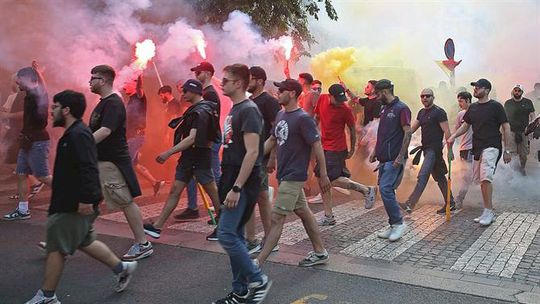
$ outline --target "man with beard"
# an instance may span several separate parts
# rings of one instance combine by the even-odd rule
[[[365,98],[360,98],[356,96],[348,89],[346,91],[351,100],[355,101],[359,104],[364,108],[364,118],[362,124],[365,128],[368,124],[376,118],[380,117],[381,106],[381,102],[377,98],[377,96],[374,89],[377,82],[376,80],[369,80],[366,85],[364,89]]]
[[[202,85],[198,80],[190,79],[183,84],[183,99],[192,104],[178,121],[170,122],[177,125],[174,138],[174,146],[168,150],[158,155],[156,161],[162,164],[174,154],[181,153],[176,169],[175,180],[168,197],[167,201],[155,223],[144,225],[145,233],[154,238],[160,238],[161,232],[169,216],[175,209],[185,187],[195,178],[197,182],[201,184],[210,198],[216,211],[220,210],[217,188],[211,168],[211,145],[217,135],[215,125],[219,124],[214,103],[202,100]]]
[[[276,116],[280,109],[278,101],[264,90],[265,82],[267,78],[265,70],[261,67],[253,65],[250,69],[250,80],[247,91],[251,94],[250,98],[257,106],[263,117],[264,122],[263,129],[262,140],[266,141],[270,135],[270,131],[274,124]],[[271,203],[269,193],[268,173],[272,173],[275,168],[275,153],[273,152],[264,156],[261,168],[261,180],[262,178],[261,188],[257,199],[260,215],[266,237],[270,230],[271,218]],[[256,239],[255,218],[254,212],[246,225],[246,235],[248,250],[250,254],[260,251],[262,245],[260,241]]]
[[[424,89],[421,93],[420,98],[424,108],[420,110],[415,120],[412,122],[411,129],[412,134],[421,127],[421,147],[418,153],[423,153],[424,157],[421,167],[418,174],[417,182],[413,191],[405,203],[400,205],[401,208],[410,214],[424,191],[430,176],[431,175],[438,185],[445,203],[447,201],[448,182],[445,175],[448,171],[443,156],[443,134],[446,140],[450,135],[450,133],[447,115],[444,109],[434,104],[435,97],[434,92],[430,89]],[[455,211],[455,202],[451,194],[450,210]],[[445,205],[441,209],[437,210],[437,214],[445,214]]]
[[[211,63],[205,61],[190,69],[194,73],[197,80],[201,82],[203,86],[203,92],[202,96],[205,101],[215,102],[217,111],[218,117],[220,119],[221,105],[220,98],[212,84],[212,80],[215,72],[214,67]],[[212,151],[211,158],[212,169],[216,183],[219,184],[221,173],[219,153],[221,146],[221,138],[218,138],[212,146]],[[188,213],[189,208],[182,213],[176,216],[175,219],[182,220],[191,217],[194,212]],[[208,240],[216,241],[218,238],[210,235]],[[216,219],[218,222],[220,215],[218,212]],[[207,224],[213,224],[212,220],[210,219]]]
[[[472,166],[471,166],[473,158],[472,153],[472,144],[473,132],[471,127],[461,138],[459,149],[459,156],[464,168],[464,173],[460,190],[455,200],[456,202],[456,209],[461,209],[466,195],[468,191],[469,187],[472,182]],[[464,122],[463,117],[471,105],[472,95],[468,92],[462,91],[458,93],[457,98],[458,104],[461,110],[457,115],[454,132],[458,130]]]
[[[377,134],[377,140],[374,152],[369,157],[370,162],[380,161],[377,167],[379,173],[378,178],[380,194],[387,214],[388,214],[390,227],[386,230],[378,234],[378,237],[386,239],[392,242],[400,239],[406,230],[406,226],[400,211],[400,207],[397,201],[395,191],[401,182],[408,152],[408,148],[411,138],[411,112],[407,105],[394,95],[394,85],[390,80],[384,79],[380,79],[375,86],[375,91],[383,106],[381,112],[380,121]]]
[[[242,64],[234,64],[225,67],[223,71],[222,87],[224,95],[228,96],[234,104],[225,120],[223,135],[223,159],[221,165],[223,174],[220,181],[219,194],[222,204],[220,220],[218,224],[218,240],[229,256],[233,276],[232,291],[224,298],[213,302],[217,304],[244,303],[261,303],[266,296],[272,283],[267,276],[263,274],[258,266],[254,265],[249,256],[244,237],[244,226],[253,211],[258,196],[261,183],[262,148],[263,118],[256,104],[245,97],[250,78],[249,68]]]
[[[328,176],[333,186],[356,191],[364,195],[366,209],[372,208],[375,202],[376,191],[376,187],[368,187],[350,179],[351,175],[346,166],[346,159],[350,159],[354,154],[356,142],[355,123],[351,108],[346,104],[347,98],[345,92],[345,88],[339,84],[332,84],[328,90],[329,94],[324,94],[320,96],[314,111],[316,122],[320,125],[322,146],[323,146]],[[334,225],[337,223],[332,210],[333,200],[331,190],[322,195],[325,213],[325,215],[318,224],[322,226]],[[348,129],[350,137],[350,147],[348,148],[346,139],[345,128]],[[319,177],[319,170],[320,166],[315,166],[315,175]]]
[[[158,195],[165,182],[156,180],[146,167],[140,163],[140,150],[144,144],[145,140],[147,105],[147,100],[142,87],[142,73],[135,80],[127,82],[123,89],[128,98],[126,106],[127,122],[126,133],[129,152],[136,172],[140,174],[152,184],[154,196]]]
[[[255,261],[258,265],[264,263],[272,250],[278,243],[287,216],[294,212],[301,220],[312,244],[313,249],[308,256],[299,262],[299,266],[306,267],[328,263],[329,255],[323,244],[315,218],[309,207],[302,187],[307,179],[307,172],[311,156],[312,150],[320,167],[320,176],[319,180],[321,191],[325,193],[329,192],[331,185],[327,173],[324,155],[319,134],[313,119],[298,106],[297,99],[302,90],[300,83],[292,79],[274,83],[279,89],[279,102],[285,108],[278,113],[275,126],[270,137],[265,143],[265,154],[277,148],[277,161],[278,165],[277,176],[279,182],[278,193],[272,215],[272,227],[261,252]]]
[[[529,151],[529,145],[530,143],[528,137],[524,134],[525,130],[529,123],[535,119],[535,109],[531,100],[523,97],[524,90],[520,83],[514,86],[512,93],[512,98],[508,100],[504,103],[504,107],[510,126],[512,138],[514,139],[517,154],[518,154],[520,162],[520,167],[519,169],[522,175],[526,175],[525,168]]]
[[[100,178],[104,199],[109,209],[121,209],[134,235],[135,242],[129,250],[123,257],[124,260],[137,260],[150,256],[153,252],[152,244],[147,241],[143,228],[143,223],[140,210],[133,198],[141,195],[141,191],[131,160],[126,139],[126,110],[121,98],[113,90],[113,84],[116,74],[112,67],[105,65],[94,66],[91,72],[91,77],[89,81],[90,90],[101,97],[99,102],[91,114],[89,127],[92,131],[97,147]]]
[[[16,75],[16,83],[22,91],[26,92],[23,108],[23,126],[19,136],[19,148],[16,168],[19,204],[15,210],[3,216],[3,220],[25,220],[31,217],[28,204],[28,179],[29,175],[33,175],[42,183],[51,186],[52,178],[49,172],[49,157],[50,138],[46,129],[47,125],[47,120],[48,96],[43,79],[34,62],[32,67],[26,67],[18,71]]]
[[[46,247],[47,255],[45,277],[43,284],[36,294],[27,304],[50,304],[59,303],[55,293],[63,271],[66,256],[74,254],[77,249],[108,266],[116,276],[115,292],[121,292],[126,288],[137,266],[137,262],[123,262],[103,243],[97,240],[93,224],[99,213],[98,205],[102,199],[97,161],[97,152],[93,135],[87,126],[81,120],[86,107],[86,101],[84,95],[77,92],[66,90],[55,95],[51,109],[54,127],[64,127],[65,131],[58,143],[54,171],[51,200],[47,222],[47,240]]]
[[[489,95],[491,88],[491,83],[485,79],[480,79],[470,84],[474,87],[474,97],[478,98],[478,101],[472,104],[463,117],[464,122],[460,128],[448,138],[447,142],[452,145],[456,138],[466,133],[471,125],[473,129],[473,153],[474,157],[473,166],[473,181],[477,183],[481,183],[481,189],[483,200],[484,209],[482,215],[473,220],[483,226],[489,226],[495,218],[492,205],[493,179],[498,162],[501,156],[501,152],[502,148],[500,128],[502,127],[504,134],[505,146],[506,148],[503,154],[503,159],[505,163],[511,162],[511,151],[508,149],[511,137],[510,128],[503,106],[495,100],[490,100]]]

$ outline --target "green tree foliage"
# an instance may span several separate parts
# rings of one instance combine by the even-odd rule
[[[237,10],[244,12],[251,17],[255,25],[259,26],[263,36],[266,38],[275,38],[290,33],[294,40],[299,51],[304,51],[304,44],[310,45],[316,41],[307,28],[308,17],[312,15],[317,21],[321,10],[320,5],[324,3],[324,8],[328,17],[332,20],[337,20],[338,16],[332,4],[332,0],[234,0],[203,0],[194,2],[195,9],[199,14],[199,22],[204,23],[221,24],[226,21],[231,12]]]

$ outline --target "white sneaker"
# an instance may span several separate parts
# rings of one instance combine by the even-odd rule
[[[377,193],[377,187],[371,186],[367,188],[369,189],[367,196],[366,194],[365,197],[365,209],[370,209],[374,206],[375,202],[375,198]]]
[[[484,209],[488,211],[486,211],[484,217],[479,220],[479,224],[483,226],[489,226],[495,219],[495,214],[492,210]]]
[[[132,277],[132,275],[135,271],[137,267],[137,263],[136,261],[133,261],[129,262],[122,262],[123,268],[122,272],[120,272],[117,276],[117,282],[115,288],[114,288],[116,292],[122,292],[128,285]]]
[[[487,210],[488,209],[484,209],[482,215],[474,219],[475,224],[476,223],[479,223],[481,219],[485,217]]]
[[[406,225],[407,224],[403,223],[399,225],[393,225],[392,228],[392,232],[391,232],[389,237],[388,238],[390,242],[393,242],[399,240],[403,235],[406,229]]]
[[[377,235],[379,238],[388,239],[391,233],[393,228],[392,229],[392,225],[390,225],[385,231],[381,232]]]
[[[60,303],[62,302],[58,301],[56,294],[52,297],[45,297],[41,289],[39,289],[33,298],[25,303],[26,304],[62,304]]]
[[[323,203],[322,196],[320,193],[315,196],[311,197],[308,199],[308,203],[317,204],[321,204]]]

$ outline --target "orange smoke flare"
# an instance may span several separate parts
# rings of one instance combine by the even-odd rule
[[[137,42],[136,44],[136,48],[135,53],[136,59],[135,64],[141,69],[145,69],[147,65],[148,61],[150,61],[155,55],[156,47],[153,41],[149,39],[147,39],[142,42]]]
[[[196,45],[196,47],[201,57],[205,60],[206,60],[206,53],[205,49],[207,45],[206,40],[205,42],[204,37],[201,36],[197,36],[193,38]]]

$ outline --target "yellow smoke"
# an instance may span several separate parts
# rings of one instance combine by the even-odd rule
[[[325,88],[328,88],[332,83],[339,83],[338,76],[343,79],[345,73],[356,61],[354,54],[357,49],[350,47],[348,48],[334,48],[318,54],[312,58],[310,65],[314,78],[321,80]]]

